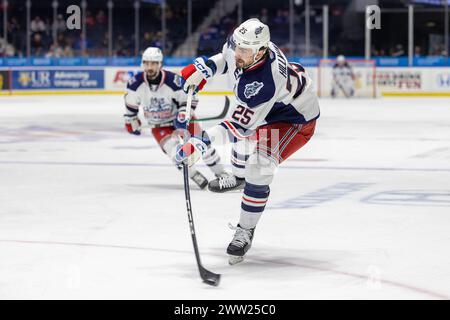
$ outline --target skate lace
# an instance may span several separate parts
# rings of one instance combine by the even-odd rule
[[[236,185],[236,178],[232,175],[224,175],[219,177],[219,185],[220,189],[228,188],[233,187]]]
[[[229,228],[236,231],[233,239],[230,244],[240,247],[244,247],[247,243],[250,243],[251,239],[251,231],[240,227],[238,226],[233,226],[233,225],[229,223]]]

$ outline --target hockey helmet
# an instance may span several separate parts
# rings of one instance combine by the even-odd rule
[[[236,45],[242,48],[252,49],[253,54],[255,54],[263,47],[268,47],[270,39],[270,34],[269,27],[256,18],[252,18],[247,20],[244,22],[234,30],[233,37]]]
[[[144,52],[142,56],[142,62],[147,61],[162,62],[163,60],[163,55],[161,49],[156,47],[148,47]]]

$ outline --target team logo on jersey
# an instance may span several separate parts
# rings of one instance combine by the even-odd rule
[[[179,87],[182,87],[182,78],[180,76],[176,75],[174,77],[174,84]]]
[[[262,82],[259,82],[255,81],[253,82],[245,85],[244,96],[248,99],[253,96],[256,96],[264,85]]]
[[[154,97],[150,99],[150,103],[148,106],[144,106],[144,115],[147,120],[151,123],[161,123],[173,119],[173,111],[172,104],[166,102],[165,98],[158,98]]]
[[[134,76],[130,78],[129,77],[128,84],[130,87],[134,82],[135,84],[136,80]]]
[[[257,36],[262,33],[262,31],[264,27],[262,26],[261,26],[255,29],[255,35]]]

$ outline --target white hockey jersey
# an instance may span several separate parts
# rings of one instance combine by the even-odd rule
[[[139,72],[128,81],[125,97],[126,116],[138,115],[139,108],[142,108],[144,116],[149,125],[155,125],[170,124],[176,117],[179,108],[186,105],[187,100],[187,96],[183,89],[184,78],[172,72],[161,69],[162,76],[159,84],[155,85],[149,84],[144,72]],[[194,97],[192,103],[192,108],[196,107],[198,100]]]
[[[354,76],[353,71],[351,67],[348,63],[344,63],[343,65],[335,64],[333,67],[333,72],[332,70],[333,77],[334,79],[347,81],[348,80],[353,80]]]
[[[265,58],[245,71],[236,68],[234,51],[235,44],[231,36],[224,46],[222,52],[210,58],[214,63],[207,64],[216,73],[227,73],[229,82],[232,86],[238,104],[232,114],[230,122],[238,128],[251,131],[262,125],[280,122],[303,124],[318,118],[320,113],[317,97],[312,88],[312,81],[303,67],[299,64],[288,62],[285,56],[277,46],[270,42]],[[227,127],[226,123],[221,126]]]

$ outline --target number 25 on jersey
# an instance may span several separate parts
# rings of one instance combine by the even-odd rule
[[[250,109],[243,107],[245,106],[238,105],[236,108],[236,109],[232,115],[232,118],[240,123],[244,125],[248,125],[250,123],[251,119],[251,117],[254,113],[255,112]]]

